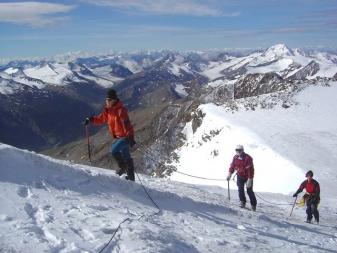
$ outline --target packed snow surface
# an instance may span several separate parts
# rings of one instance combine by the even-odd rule
[[[162,210],[156,215],[152,215],[157,211],[145,194],[138,180],[134,183],[118,177],[111,171],[55,160],[41,155],[0,144],[0,252],[99,252],[109,240],[121,221],[129,217],[103,252],[192,252],[316,252],[336,252],[337,235],[336,214],[336,199],[323,199],[320,207],[321,225],[303,224],[304,208],[295,208],[293,215],[289,218],[291,205],[278,206],[259,201],[257,212],[241,209],[237,205],[236,191],[232,191],[230,203],[227,199],[227,192],[218,187],[208,187],[203,189],[199,186],[140,176],[149,193]],[[263,193],[264,198],[279,204],[288,204],[294,200],[290,196]]]

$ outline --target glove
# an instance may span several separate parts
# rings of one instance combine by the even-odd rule
[[[231,177],[232,173],[230,172],[229,172],[226,178],[227,181],[229,181]]]
[[[297,197],[298,195],[299,194],[295,193],[294,192],[293,197]]]
[[[135,136],[132,135],[128,136],[127,140],[130,147],[132,148],[136,143],[135,139],[134,141],[134,137]]]
[[[93,117],[92,115],[89,119],[89,117],[85,118],[84,122],[83,120],[83,125],[86,125],[84,126],[89,125],[89,123],[93,121]]]
[[[84,119],[86,120],[83,121],[83,125],[86,125],[84,126],[89,125],[90,121],[90,119],[88,117]]]
[[[253,178],[249,178],[247,181],[246,186],[246,188],[251,188],[253,185]]]

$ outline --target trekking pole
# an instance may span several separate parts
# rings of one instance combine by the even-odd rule
[[[230,202],[230,187],[229,180],[227,181],[228,183],[228,199]]]
[[[87,124],[85,127],[87,142],[88,151],[88,155],[90,163],[92,163],[91,156],[90,140],[89,139],[89,128]]]
[[[292,206],[291,212],[289,217],[291,217],[291,216],[293,212],[293,210],[297,200],[297,195]]]

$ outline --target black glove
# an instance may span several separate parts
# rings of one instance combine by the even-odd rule
[[[89,123],[93,121],[93,117],[92,115],[89,119],[89,117],[85,118],[84,122],[83,120],[83,125],[86,125],[84,126],[89,125]]]
[[[294,193],[293,196],[293,197],[297,197],[298,195],[298,193]]]
[[[134,139],[134,136],[131,135],[127,137],[127,140],[130,147],[132,148],[136,143]]]
[[[89,118],[85,118],[84,122],[83,120],[83,125],[86,125],[84,126],[89,125],[90,121],[90,119]]]

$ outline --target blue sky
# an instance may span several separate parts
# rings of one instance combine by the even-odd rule
[[[40,56],[50,56],[75,51],[103,52],[165,49],[188,50],[198,50],[218,48],[265,48],[278,43],[284,43],[291,47],[337,47],[337,0],[189,0],[64,0],[32,1],[28,2],[20,1],[0,1],[0,58]]]

